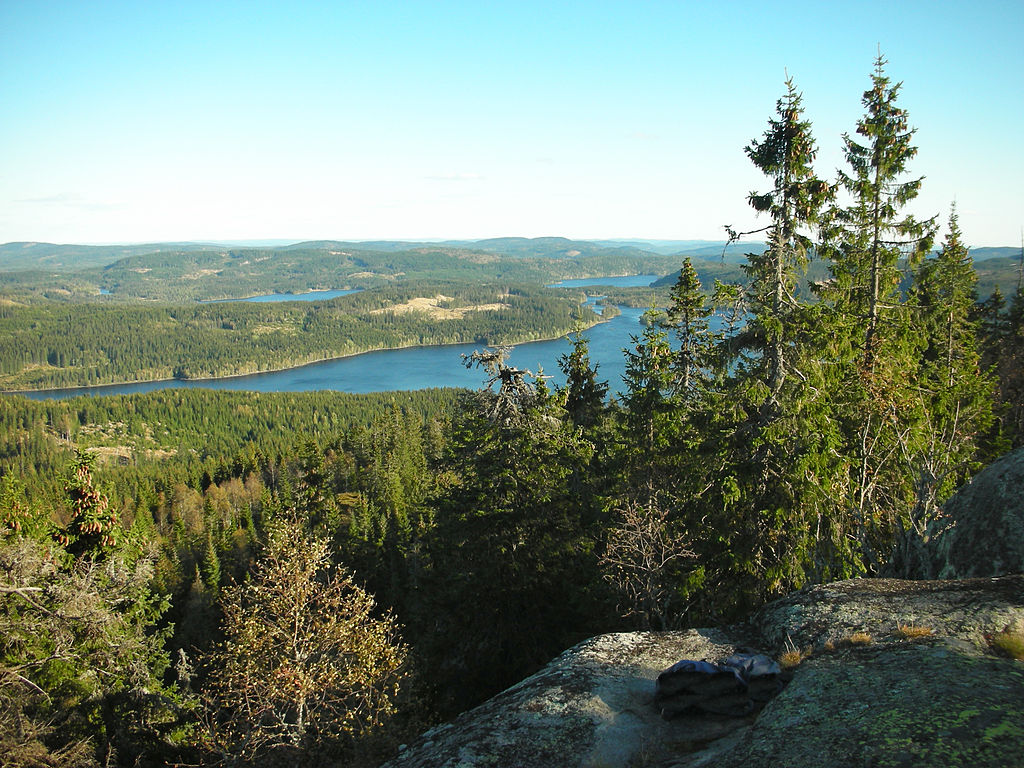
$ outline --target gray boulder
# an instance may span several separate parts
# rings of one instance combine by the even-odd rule
[[[999,656],[988,646],[988,637],[1005,629],[1024,630],[1024,576],[956,581],[853,580],[808,589],[766,606],[747,623],[719,630],[601,635],[568,650],[544,669],[448,724],[430,730],[386,764],[388,768],[518,768],[522,766],[620,767],[775,766],[826,768],[854,765],[891,766],[1024,766],[1024,663]],[[758,712],[736,718],[689,711],[666,721],[654,696],[657,674],[683,658],[720,662],[737,651],[763,652],[778,658],[786,650],[800,649],[806,657],[787,674],[788,685]]]
[[[932,525],[926,554],[931,573],[914,574],[926,577],[933,575],[941,579],[965,578],[1024,573],[1024,448],[1006,454],[983,470],[967,485],[962,488],[944,505],[943,516]]]

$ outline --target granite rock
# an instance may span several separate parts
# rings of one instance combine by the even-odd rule
[[[1024,766],[1024,663],[999,656],[989,647],[988,636],[1005,629],[1024,630],[1024,576],[955,581],[853,580],[806,589],[765,607],[744,624],[719,629],[608,634],[589,639],[562,654],[544,669],[451,722],[429,730],[385,765],[389,768],[447,768],[549,766],[604,768],[639,766],[674,768],[780,766],[827,768],[854,765],[887,766]],[[737,651],[765,653],[774,656],[799,648],[806,658],[787,675],[788,685],[758,713],[734,718],[695,713],[664,720],[654,699],[656,675],[682,658],[718,662]]]

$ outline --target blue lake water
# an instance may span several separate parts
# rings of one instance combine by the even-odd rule
[[[480,387],[484,380],[483,372],[464,368],[461,356],[480,349],[480,345],[463,344],[378,351],[271,372],[220,379],[146,382],[23,393],[33,399],[66,398],[81,395],[107,395],[145,392],[168,388],[201,388],[268,392],[332,390],[355,393],[420,389],[438,387]],[[642,333],[640,321],[644,309],[620,307],[620,314],[585,331],[592,361],[598,365],[598,378],[609,383],[609,392],[620,391],[625,367],[623,348],[630,344],[630,337]],[[553,376],[550,383],[563,384],[565,379],[558,366],[559,357],[572,351],[568,336],[557,339],[519,344],[512,351],[508,364]],[[659,278],[656,274],[568,280],[554,285],[561,287],[614,286],[645,286]],[[354,291],[316,291],[303,294],[273,294],[250,298],[243,301],[308,301],[334,298]],[[586,302],[592,306],[599,297],[593,296]]]
[[[547,287],[577,287],[600,286],[635,287],[644,287],[649,286],[663,276],[651,274],[640,275],[571,279],[551,284]]]
[[[252,302],[316,301],[325,300],[358,292],[363,289],[333,289],[329,290],[320,290],[297,294],[285,293],[279,293],[262,295],[236,299],[220,299],[202,303],[216,303],[237,301]]]
[[[465,369],[460,356],[481,349],[480,345],[462,344],[379,351],[305,365],[280,371],[221,379],[149,382],[24,393],[32,399],[65,398],[80,395],[126,394],[168,388],[202,387],[211,389],[260,391],[264,392],[332,390],[359,393],[443,387],[479,388],[485,379],[481,371]],[[618,391],[626,367],[621,349],[630,343],[630,336],[642,333],[640,318],[644,310],[622,306],[620,315],[586,330],[592,360],[599,364],[598,378],[609,381],[611,392]],[[564,377],[558,367],[558,358],[572,350],[567,336],[560,339],[519,344],[513,350],[508,361],[514,366],[553,375],[552,383],[564,384]]]

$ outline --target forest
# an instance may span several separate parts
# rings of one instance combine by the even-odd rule
[[[321,302],[248,303],[244,302],[174,305],[86,303],[48,303],[23,306],[0,305],[0,387],[10,390],[84,386],[118,382],[221,377],[278,369],[378,349],[459,343],[506,344],[563,336],[578,322],[591,324],[599,319],[589,307],[580,307],[581,294],[527,285],[406,282],[397,286],[366,291]],[[439,298],[433,311],[402,311],[410,300],[421,297]]]
[[[623,394],[612,399],[579,329],[562,360],[564,387],[510,366],[490,335],[464,363],[480,371],[481,389],[362,395],[171,390],[138,395],[41,401],[0,395],[0,749],[10,765],[377,765],[406,740],[527,676],[573,643],[603,631],[701,626],[735,620],[766,601],[807,585],[845,578],[898,575],[917,563],[922,538],[953,491],[994,458],[1024,443],[1024,289],[1020,277],[984,296],[954,206],[940,225],[906,213],[923,182],[913,171],[914,131],[880,56],[862,98],[863,116],[842,139],[846,166],[833,180],[815,173],[816,139],[792,80],[746,154],[765,180],[746,200],[766,226],[729,237],[760,236],[736,282],[703,281],[692,259],[683,258],[659,306],[627,349]],[[217,304],[191,308],[85,305],[97,334],[123,317],[154,324],[250,329],[271,323],[366,322],[380,295],[367,291],[310,308]],[[23,354],[76,353],[48,334],[65,333],[77,306],[0,308]],[[538,290],[507,287],[506,303],[521,302],[570,324],[573,305]],[[396,305],[423,291],[396,284],[387,295]],[[483,303],[486,286],[459,299]]]
[[[0,273],[0,290],[23,303],[46,301],[77,302],[109,302],[141,301],[175,303],[236,298],[266,293],[298,293],[323,288],[378,288],[410,280],[470,283],[492,282],[546,284],[568,278],[653,272],[664,275],[678,265],[678,258],[629,247],[609,247],[558,238],[543,238],[520,243],[485,243],[485,247],[405,244],[379,251],[388,244],[305,243],[283,248],[212,250],[174,250],[127,256],[104,266],[73,269],[47,269],[48,262],[41,261],[27,269],[10,268]],[[719,267],[712,258],[702,265],[713,272]],[[15,257],[10,262],[15,266],[24,261]]]

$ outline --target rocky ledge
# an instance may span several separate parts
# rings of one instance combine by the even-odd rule
[[[544,669],[448,724],[430,730],[386,764],[388,768],[447,768],[545,766],[576,766],[592,768],[713,766],[717,768],[775,766],[826,768],[833,766],[1024,766],[1024,663],[997,654],[989,641],[1001,632],[1024,632],[1024,575],[951,581],[854,580],[814,587],[768,605],[746,624],[715,630],[601,635],[566,651]],[[718,662],[738,651],[762,653],[786,661],[785,688],[759,712],[734,718],[689,711],[666,721],[655,699],[655,680],[660,672],[682,658]]]

